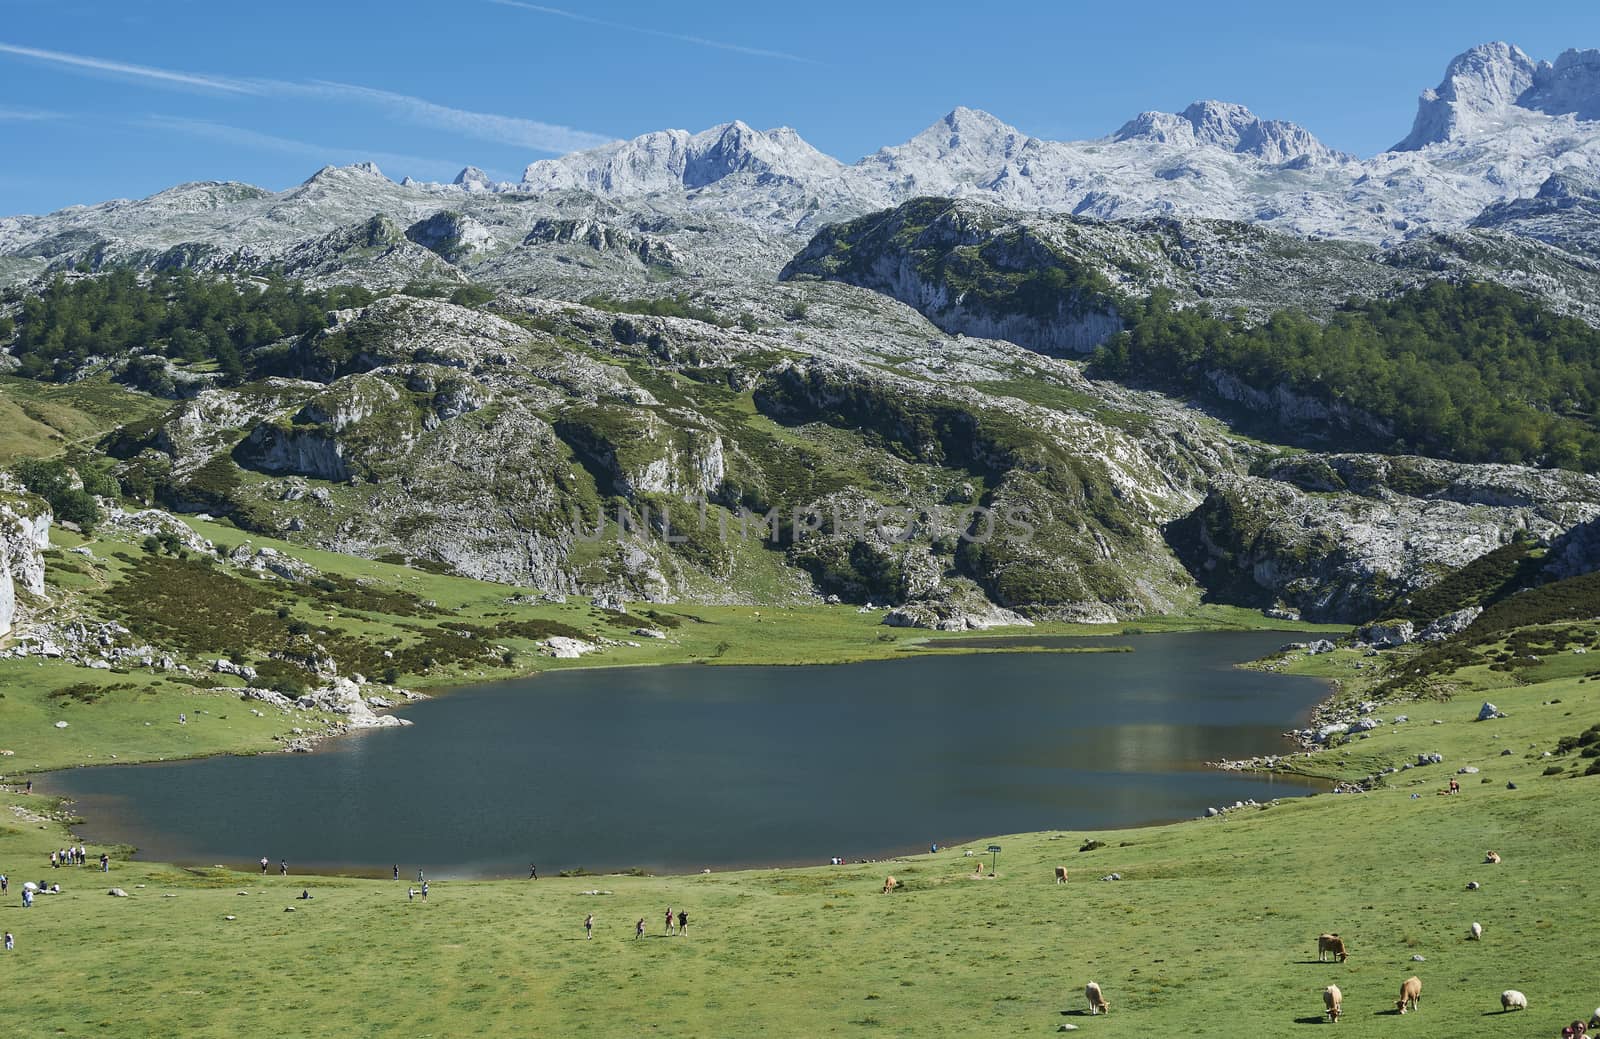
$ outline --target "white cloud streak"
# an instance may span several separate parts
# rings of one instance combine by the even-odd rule
[[[63,118],[63,114],[51,111],[0,106],[0,121],[36,121],[51,120]]]
[[[227,77],[218,77],[171,70],[4,43],[0,41],[0,52],[64,66],[79,70],[142,79],[170,86],[202,89],[244,95],[259,93],[248,82]]]
[[[462,163],[394,153],[329,146],[259,132],[216,122],[171,116],[154,115],[131,122],[135,126],[255,150],[302,156],[325,163],[347,164],[359,161],[371,161],[382,165],[405,169],[412,174],[437,180],[449,180],[460,170]]]
[[[645,35],[757,57],[814,65],[822,63],[814,59],[782,51],[752,47],[641,26],[607,20],[563,9],[515,0],[487,0],[497,5],[525,10],[609,29]]]
[[[327,98],[343,99],[384,108],[407,122],[447,130],[464,136],[559,154],[596,147],[611,142],[614,138],[568,127],[519,118],[459,109],[434,103],[421,98],[379,89],[335,82],[316,81],[309,84],[279,84],[288,90],[310,93]]]
[[[558,154],[599,146],[615,139],[605,135],[522,118],[454,108],[398,92],[334,82],[298,82],[205,75],[0,43],[0,52],[55,64],[69,71],[139,78],[153,85],[183,89],[205,89],[242,97],[301,98],[340,101],[380,108],[401,122],[439,129],[476,139]]]

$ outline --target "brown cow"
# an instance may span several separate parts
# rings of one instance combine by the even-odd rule
[[[1104,1012],[1109,1013],[1109,1004],[1105,999],[1099,985],[1092,980],[1085,987],[1085,995],[1089,1005],[1091,1016]]]
[[[1414,976],[1403,982],[1400,992],[1400,997],[1397,1001],[1397,1011],[1403,1015],[1409,1010],[1419,1009],[1422,984],[1418,977]]]
[[[1331,1023],[1337,1023],[1342,1011],[1342,993],[1337,985],[1328,985],[1323,992],[1325,1007],[1325,1013]]]
[[[899,885],[898,881],[891,875],[886,878],[883,886],[882,893],[889,893],[897,888]]]
[[[1060,884],[1068,882],[1068,871],[1066,866],[1056,866],[1054,872],[1056,883]]]
[[[1344,942],[1337,933],[1324,933],[1318,937],[1318,948],[1319,962],[1325,962],[1327,955],[1331,954],[1335,956],[1340,963],[1347,960],[1347,952]]]

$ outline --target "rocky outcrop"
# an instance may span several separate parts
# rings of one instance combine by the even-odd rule
[[[29,495],[6,491],[0,487],[0,637],[9,634],[18,618],[18,589],[37,598],[45,593],[43,551],[49,547],[49,529],[53,516],[45,503]]]
[[[339,677],[333,680],[330,684],[299,697],[294,704],[301,709],[327,711],[340,716],[340,725],[350,730],[411,725],[411,721],[391,714],[382,715],[375,713],[362,694],[362,687],[352,679]]]
[[[924,198],[891,211],[824,229],[782,271],[784,281],[804,277],[838,279],[889,295],[916,308],[944,331],[1006,340],[1047,353],[1087,353],[1124,327],[1108,283],[1096,270],[1065,255],[1025,226],[1000,226],[1000,214],[988,206]]]
[[[1448,572],[1522,535],[1549,542],[1577,525],[1600,517],[1600,481],[1582,474],[1508,466],[1473,466],[1409,457],[1299,455],[1268,465],[1259,476],[1220,476],[1198,510],[1169,529],[1169,539],[1213,597],[1262,606],[1280,600],[1298,608],[1307,619],[1352,622],[1367,620]]]

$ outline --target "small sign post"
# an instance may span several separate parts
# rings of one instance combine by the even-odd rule
[[[997,874],[997,863],[998,855],[1001,850],[1001,846],[997,844],[992,844],[987,846],[987,851],[993,855],[991,872]]]

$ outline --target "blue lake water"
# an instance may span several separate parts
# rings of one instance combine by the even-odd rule
[[[1076,640],[1084,646],[1130,646],[1133,652],[936,654],[891,661],[806,667],[687,666],[566,671],[460,690],[404,709],[414,727],[371,731],[331,742],[311,755],[277,754],[71,770],[47,776],[41,787],[76,800],[90,838],[138,844],[141,858],[247,866],[264,855],[302,869],[387,870],[390,864],[439,876],[525,874],[531,861],[546,875],[568,868],[678,871],[886,856],[988,835],[1037,830],[1091,831],[1196,815],[1209,805],[1308,793],[1310,786],[1207,770],[1203,761],[1286,750],[1280,733],[1299,724],[1328,689],[1319,681],[1236,669],[1293,637],[1282,633],[1209,633]]]

